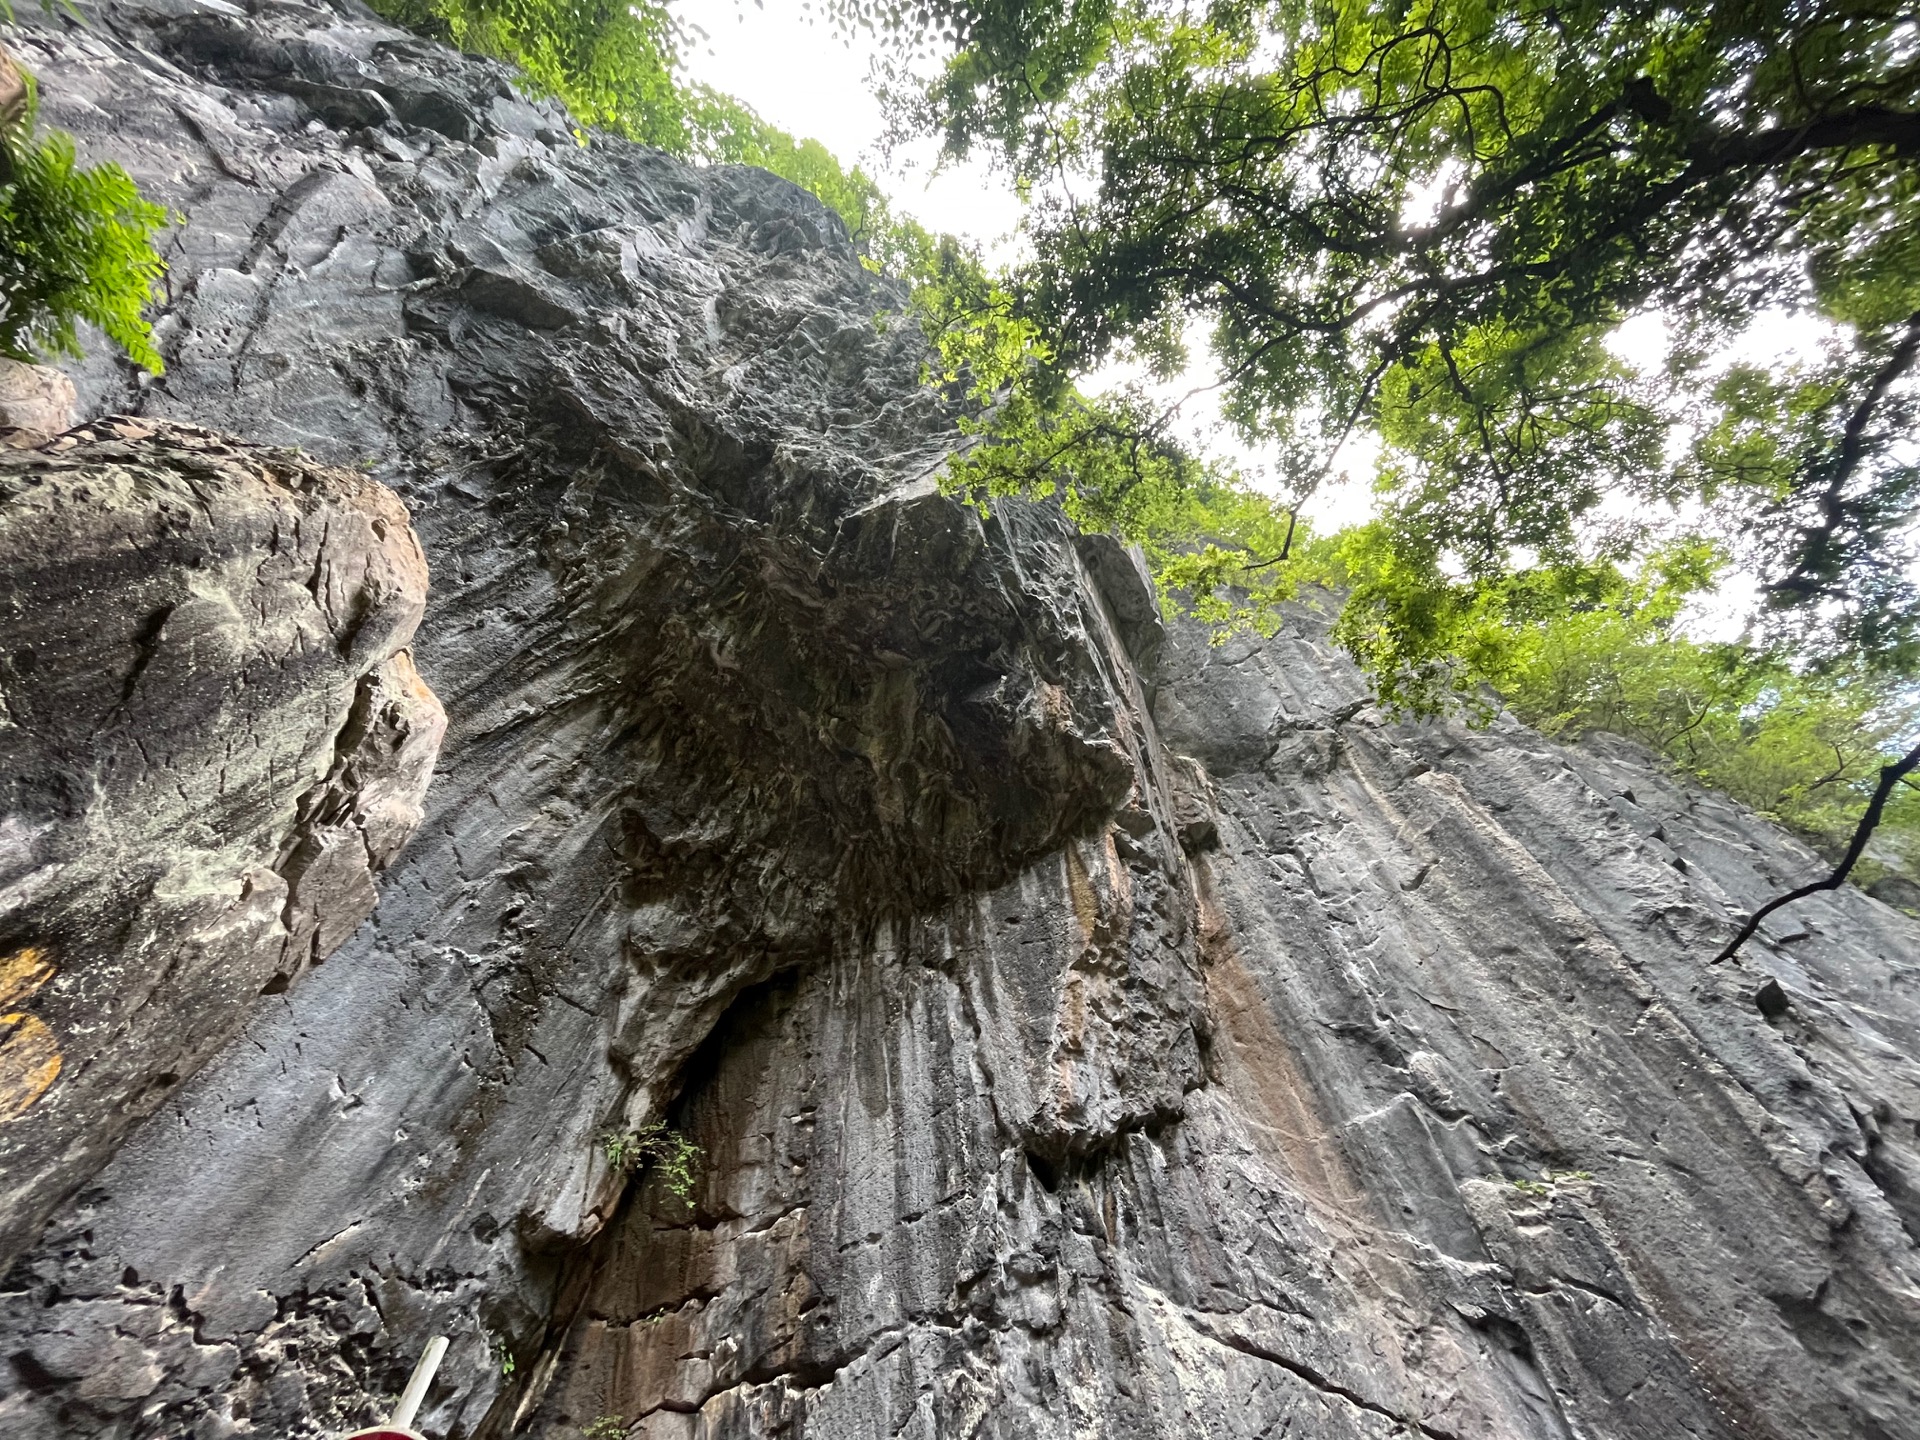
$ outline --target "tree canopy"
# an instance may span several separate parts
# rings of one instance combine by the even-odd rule
[[[952,371],[974,378],[987,432],[955,477],[982,493],[1057,492],[1077,516],[1133,533],[1200,613],[1264,603],[1314,579],[1342,590],[1337,632],[1389,700],[1410,709],[1483,708],[1485,688],[1549,731],[1615,730],[1651,744],[1700,777],[1794,826],[1842,864],[1874,873],[1866,834],[1882,823],[1881,859],[1912,868],[1920,609],[1915,539],[1920,501],[1920,24],[1907,6],[1876,3],[1587,4],[1508,0],[833,0],[837,15],[900,42],[891,97],[897,131],[937,134],[951,157],[986,151],[1030,197],[1030,259],[991,284],[922,286]],[[1070,381],[1117,357],[1171,376],[1205,343],[1242,438],[1281,460],[1284,526],[1229,476],[1185,457],[1142,396],[1083,397]],[[1359,431],[1378,438],[1377,519],[1328,542],[1297,538],[1294,517]],[[1742,643],[1704,646],[1675,628],[1681,601],[1734,572],[1756,594]],[[1741,344],[1760,318],[1816,330],[1818,353],[1796,361],[1744,361]],[[1612,341],[1637,316],[1666,332],[1665,362],[1652,370],[1626,363]]]
[[[953,156],[985,149],[1032,191],[1032,256],[1003,284],[1006,311],[1032,327],[1044,372],[1079,373],[1121,354],[1175,370],[1198,327],[1220,368],[1229,418],[1280,458],[1295,501],[1319,485],[1341,440],[1364,428],[1383,440],[1380,520],[1357,546],[1345,635],[1410,701],[1433,700],[1442,676],[1458,672],[1459,619],[1505,596],[1521,619],[1592,599],[1613,567],[1633,564],[1686,530],[1711,536],[1761,584],[1755,637],[1787,646],[1805,663],[1911,672],[1920,658],[1920,595],[1912,577],[1920,471],[1912,442],[1920,332],[1920,32],[1906,6],[1864,3],[1593,4],[1466,0],[1172,3],[1156,0],[879,5],[843,0],[840,15],[946,51],[931,81],[894,88],[897,122],[938,133]],[[1819,357],[1788,369],[1726,364],[1725,352],[1759,313],[1817,319],[1828,333]],[[1672,337],[1664,370],[1646,375],[1616,357],[1608,336],[1634,315],[1658,315]]]

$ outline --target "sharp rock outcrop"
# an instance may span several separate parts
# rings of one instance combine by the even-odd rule
[[[422,1425],[434,1437],[1272,1436],[1906,1437],[1920,1435],[1920,1164],[1915,922],[1855,891],[1809,902],[1733,966],[1708,965],[1729,916],[1815,863],[1786,837],[1613,744],[1561,749],[1520,728],[1390,724],[1303,610],[1274,641],[1220,646],[1160,619],[1134,558],[1038,505],[979,515],[937,491],[954,432],[894,286],[862,269],[835,218],[784,182],[601,140],[584,149],[499,69],[391,31],[355,6],[144,0],[103,6],[87,33],[27,32],[50,115],[184,213],[161,333],[170,371],[143,385],[98,357],[76,372],[83,407],[226,429],[368,469],[407,504],[434,577],[411,656],[450,714],[422,825],[380,881],[378,911],[302,983],[222,1012],[245,1026],[56,1211],[11,1271],[0,1329],[3,1436],[316,1436],[374,1417],[429,1333],[455,1339]],[[665,1120],[699,1147],[687,1191],[613,1163],[607,1139]],[[359,917],[346,903],[290,912],[331,943]]]

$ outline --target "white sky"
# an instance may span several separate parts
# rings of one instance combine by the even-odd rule
[[[832,25],[813,16],[800,0],[677,0],[674,13],[705,31],[709,39],[693,44],[684,58],[687,75],[744,100],[768,121],[798,136],[819,139],[845,164],[859,163],[879,180],[896,206],[931,228],[975,240],[996,260],[1005,257],[1005,240],[1018,222],[1021,208],[1010,187],[977,163],[937,176],[930,173],[935,147],[926,141],[887,165],[875,150],[884,127],[880,106],[867,81],[874,49],[868,36],[851,43]]]

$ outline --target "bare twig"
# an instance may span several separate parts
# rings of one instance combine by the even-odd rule
[[[1881,820],[1884,807],[1895,786],[1920,765],[1920,746],[1916,746],[1900,759],[1883,766],[1875,792],[1856,829],[1843,859],[1827,877],[1777,897],[1757,910],[1735,937],[1713,960],[1716,964],[1731,958],[1754,933],[1768,916],[1788,904],[1819,892],[1835,890],[1845,881]]]
[[[1249,572],[1261,570],[1283,562],[1289,558],[1299,516],[1299,505],[1289,508],[1287,530],[1279,553],[1270,559],[1244,566],[1243,570]]]

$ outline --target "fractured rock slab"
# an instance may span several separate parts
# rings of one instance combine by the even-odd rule
[[[1740,912],[1818,862],[1777,830],[1599,737],[1571,751],[1515,726],[1394,725],[1304,610],[1267,643],[1168,629],[1133,556],[1029,504],[981,517],[938,493],[957,432],[897,286],[864,270],[837,218],[792,186],[743,167],[696,168],[604,136],[583,147],[500,67],[395,32],[358,7],[101,0],[83,34],[19,16],[55,122],[191,215],[158,331],[169,372],[142,388],[101,356],[74,368],[86,414],[135,408],[367,464],[407,500],[436,578],[411,651],[452,717],[418,834],[379,881],[380,908],[315,974],[273,997],[47,1222],[0,1299],[0,1437],[324,1436],[380,1415],[430,1333],[454,1340],[420,1427],[437,1440],[627,1431],[646,1440],[1262,1436],[1842,1440],[1916,1436],[1916,925],[1857,891],[1816,900],[1726,968],[1706,964]],[[280,922],[293,958],[326,948],[367,893],[352,842],[389,832],[351,798],[372,763],[316,756],[291,807]],[[21,1062],[12,1096],[38,1086],[65,1034],[37,1010],[58,957],[13,953],[0,979]],[[607,1138],[665,1119],[700,1147],[688,1199],[611,1161]],[[334,730],[405,749],[373,699]]]

